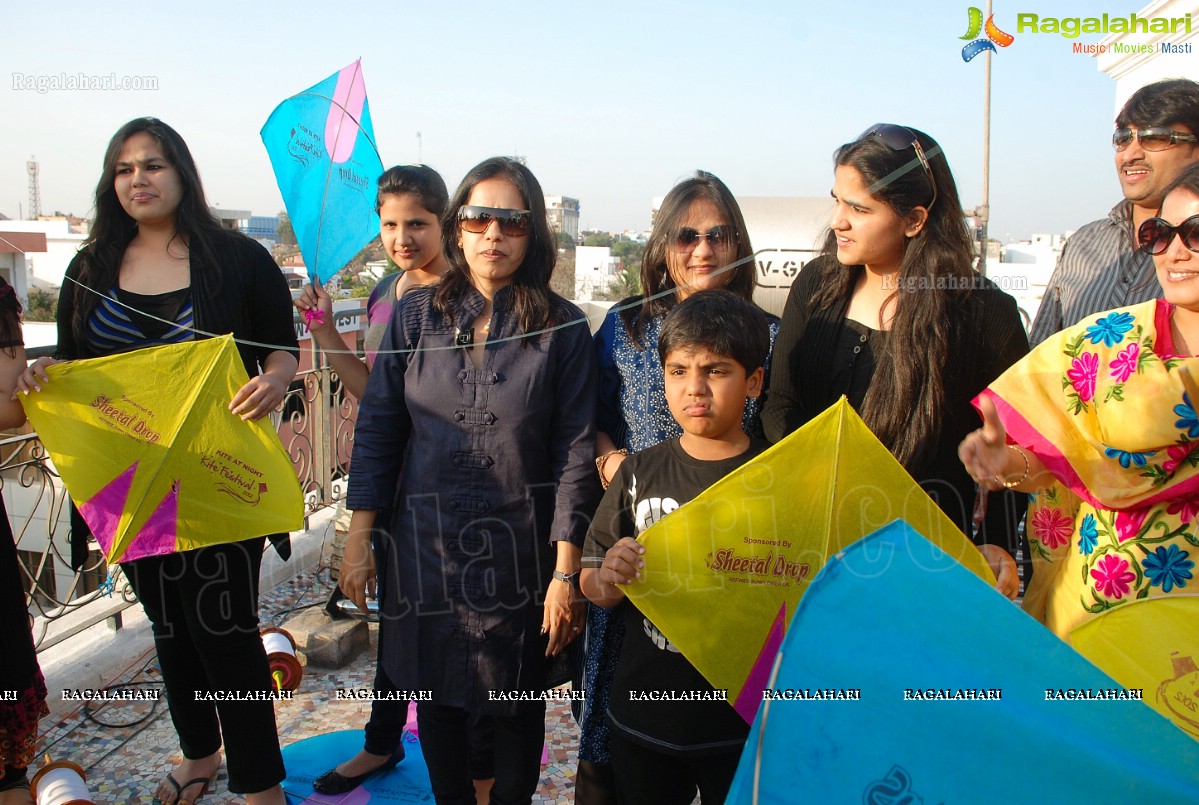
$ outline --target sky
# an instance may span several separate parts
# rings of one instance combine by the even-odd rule
[[[28,208],[28,159],[39,161],[41,209],[89,216],[107,140],[134,116],[155,115],[182,133],[197,161],[210,205],[273,216],[285,208],[258,132],[276,104],[360,58],[383,165],[422,161],[441,171],[451,190],[471,166],[494,154],[523,155],[546,192],[580,199],[582,228],[613,230],[648,228],[652,199],[698,168],[714,172],[739,196],[827,196],[832,182],[832,152],[877,121],[919,127],[941,142],[966,208],[982,202],[984,60],[962,61],[969,3],[935,2],[712,0],[500,3],[230,2],[120,6],[68,0],[47,6],[8,4],[0,62],[0,212],[14,219]],[[1115,81],[1098,71],[1095,58],[1071,52],[1071,42],[1097,42],[1102,35],[1086,34],[1075,40],[1045,33],[1021,35],[992,57],[990,234],[1004,241],[1071,229],[1102,216],[1120,198],[1110,140],[1115,110]],[[1058,17],[1130,14],[1143,2],[1024,0],[993,4],[998,27],[1015,34],[1017,11]],[[35,91],[30,77],[67,75],[155,78],[156,90]]]

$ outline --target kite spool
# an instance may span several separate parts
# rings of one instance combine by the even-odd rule
[[[260,633],[276,691],[295,691],[299,686],[303,675],[302,667],[296,655],[296,644],[291,635],[285,630],[277,628],[269,628]]]
[[[30,792],[35,799],[36,805],[95,805],[85,782],[86,776],[82,768],[72,762],[60,760],[50,762],[34,774],[30,782]]]

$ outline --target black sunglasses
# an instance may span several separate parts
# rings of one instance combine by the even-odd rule
[[[732,226],[726,225],[715,226],[704,234],[688,227],[681,229],[676,237],[675,242],[676,249],[681,252],[690,252],[694,250],[701,239],[705,239],[710,247],[714,250],[718,250],[730,246],[738,240],[738,235]]]
[[[917,160],[922,167],[932,189],[932,198],[926,207],[930,212],[937,199],[938,191],[928,159],[916,135],[908,128],[893,124],[875,124],[860,135],[856,141],[860,141],[873,137],[877,137],[892,151],[901,152],[909,148],[913,149]],[[896,174],[901,175],[909,170],[911,166],[906,166]]]
[[[501,232],[507,237],[522,237],[528,234],[531,222],[530,211],[466,205],[459,209],[458,218],[462,230],[474,234],[481,234],[486,232],[492,222],[498,222]]]
[[[1199,142],[1199,138],[1192,134],[1161,127],[1154,127],[1136,130],[1126,127],[1115,130],[1112,137],[1112,145],[1117,152],[1123,151],[1135,139],[1139,141],[1140,145],[1144,150],[1153,152],[1165,150],[1172,145],[1182,142]]]
[[[1138,232],[1138,238],[1140,249],[1152,255],[1160,255],[1165,253],[1176,234],[1180,236],[1184,245],[1191,251],[1199,253],[1199,214],[1185,220],[1176,227],[1159,217],[1149,218],[1140,225]]]

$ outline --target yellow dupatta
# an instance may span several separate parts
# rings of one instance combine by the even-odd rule
[[[1192,572],[1199,545],[1195,527],[1199,517],[1199,419],[1176,368],[1182,364],[1199,373],[1199,359],[1172,356],[1168,326],[1170,305],[1161,300],[1095,315],[1047,339],[982,393],[992,398],[1011,440],[1037,455],[1057,481],[1031,499],[1027,527],[1035,574],[1025,596],[1025,609],[1064,639],[1074,626],[1123,603],[1171,593],[1197,591]]]

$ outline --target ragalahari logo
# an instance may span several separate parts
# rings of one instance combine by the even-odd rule
[[[1013,36],[999,29],[995,24],[992,15],[987,18],[984,27],[982,10],[971,6],[968,10],[969,18],[967,33],[959,39],[970,40],[962,49],[962,57],[965,62],[969,62],[976,56],[985,51],[997,52],[995,46],[1008,47],[1014,40]],[[980,32],[985,32],[985,37],[978,39]]]

